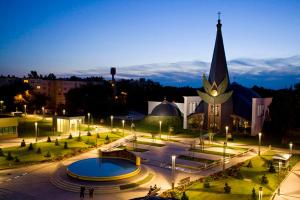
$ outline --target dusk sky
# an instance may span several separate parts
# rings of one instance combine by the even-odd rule
[[[90,75],[107,76],[111,67],[117,67],[117,74],[121,78],[135,78],[144,77],[159,81],[163,84],[181,86],[187,85],[196,87],[201,84],[201,73],[208,73],[215,40],[217,17],[217,12],[221,11],[222,28],[225,48],[231,80],[235,80],[247,86],[251,86],[255,84],[273,88],[283,88],[300,81],[300,1],[296,0],[246,0],[196,1],[158,0],[111,0],[103,1],[81,0],[36,1],[28,0],[0,0],[0,21],[1,25],[0,46],[0,64],[1,74],[8,74],[22,76],[26,74],[31,70],[36,70],[40,73],[45,74],[52,72],[59,76],[75,74],[81,76]]]

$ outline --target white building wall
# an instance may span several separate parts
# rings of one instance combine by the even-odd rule
[[[187,129],[187,118],[190,114],[194,113],[197,107],[200,103],[201,102],[201,98],[198,96],[184,96],[183,115],[183,128],[186,129]]]
[[[251,131],[251,135],[254,136],[258,135],[258,133],[262,130],[266,115],[267,112],[269,112],[269,106],[272,102],[272,98],[253,98],[252,101],[252,112]]]

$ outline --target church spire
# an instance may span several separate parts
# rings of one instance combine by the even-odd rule
[[[209,76],[209,80],[211,84],[214,82],[218,85],[223,81],[226,76],[228,77],[228,82],[229,84],[229,80],[228,71],[225,53],[223,41],[221,28],[222,26],[220,16],[220,14],[222,13],[218,12],[218,22],[216,26],[217,26],[217,33],[216,38],[211,66]]]

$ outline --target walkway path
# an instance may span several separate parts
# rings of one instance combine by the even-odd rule
[[[280,195],[276,194],[274,200],[299,200],[300,198],[300,162],[298,162],[291,172],[281,184],[280,191]]]

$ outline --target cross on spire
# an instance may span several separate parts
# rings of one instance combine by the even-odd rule
[[[218,14],[218,20],[220,20],[221,12],[220,11],[216,14]]]

